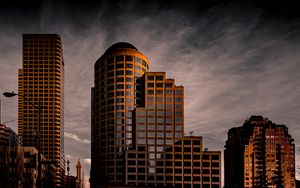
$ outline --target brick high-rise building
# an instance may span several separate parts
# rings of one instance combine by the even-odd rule
[[[63,51],[60,36],[55,34],[23,34],[22,68],[19,71],[19,87],[18,110],[18,133],[22,140],[22,145],[25,146],[38,148],[38,126],[39,126],[37,109],[32,106],[36,106],[41,105],[40,128],[41,153],[48,159],[56,163],[56,186],[60,187],[64,185],[65,164],[64,149],[64,68]]]
[[[294,140],[288,132],[288,128],[284,125],[276,125],[266,118],[259,116],[252,116],[240,127],[236,127],[229,130],[224,153],[225,159],[225,188],[239,188],[243,187],[248,188],[255,188],[266,187],[275,188],[280,187],[295,188],[295,146],[293,142]]]
[[[221,158],[219,152],[202,151],[202,137],[184,137],[184,93],[183,86],[177,86],[174,80],[166,78],[165,72],[148,72],[149,64],[146,56],[140,52],[132,44],[122,42],[111,45],[95,64],[95,85],[92,89],[92,148],[91,171],[91,187],[145,187],[201,187],[203,182],[205,187],[220,187],[221,175],[220,164]],[[212,155],[212,161],[210,157],[204,164],[209,164],[205,168],[207,174],[202,173],[202,157],[204,153]]]

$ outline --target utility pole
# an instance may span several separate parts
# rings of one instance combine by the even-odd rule
[[[67,163],[67,188],[71,187],[70,186],[69,177],[69,173],[70,167],[69,166],[70,162],[68,159],[66,163]]]

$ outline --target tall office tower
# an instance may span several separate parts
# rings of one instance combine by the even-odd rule
[[[18,103],[18,132],[22,139],[22,146],[33,146],[38,148],[38,135],[40,136],[41,150],[40,152],[48,159],[56,163],[56,186],[60,187],[64,185],[65,164],[64,151],[64,70],[63,51],[60,36],[55,34],[23,34],[23,56],[22,69],[19,69],[19,94]],[[38,122],[38,110],[39,102],[41,107],[40,122]],[[40,126],[40,133],[38,133],[38,126]]]
[[[273,188],[278,187],[295,188],[295,146],[293,142],[294,140],[288,132],[288,128],[284,125],[276,125],[266,118],[259,116],[252,116],[240,127],[236,127],[229,130],[225,148],[225,187],[231,188],[244,187],[250,188],[261,187],[269,187]]]
[[[137,107],[135,112],[134,141],[133,147],[130,150],[126,151],[126,184],[153,186],[161,186],[165,184],[164,179],[157,179],[157,168],[165,169],[164,165],[158,167],[157,163],[164,164],[165,159],[162,157],[167,147],[173,147],[175,142],[181,140],[184,135],[183,119],[184,109],[183,98],[184,100],[183,90],[183,86],[176,86],[173,79],[166,79],[165,72],[146,72],[142,78],[137,80],[138,85],[142,87],[144,102],[143,107]],[[139,166],[139,170],[136,170],[136,161]],[[130,169],[127,167],[133,165]]]
[[[182,161],[185,158],[191,162],[195,162],[195,169],[201,167],[200,163],[202,152],[202,142],[198,140],[185,146],[184,140],[190,140],[184,136],[184,95],[183,86],[176,86],[173,79],[167,79],[164,72],[148,72],[148,62],[146,56],[141,53],[133,46],[127,43],[117,43],[108,48],[108,49],[95,64],[95,86],[92,90],[92,142],[91,181],[91,187],[129,186],[166,187],[199,187],[202,181],[198,181],[196,186],[194,186],[193,178],[199,178],[200,174],[191,172],[194,166],[190,165],[184,173],[175,173],[175,169],[185,167]],[[176,144],[178,147],[197,148],[194,153],[176,154],[174,147]],[[192,179],[188,180],[176,180],[177,175],[183,179],[184,174]],[[219,180],[217,184],[209,183],[207,187],[214,187],[219,186]],[[193,160],[193,154],[198,155],[198,159]],[[180,160],[182,166],[177,165]]]
[[[92,146],[91,155],[92,159],[91,172],[91,185],[95,187],[108,184],[122,184],[124,181],[124,151],[128,149],[132,144],[133,138],[132,139],[133,127],[133,116],[132,111],[142,103],[142,97],[141,86],[136,84],[136,79],[142,76],[148,69],[148,61],[145,55],[140,52],[131,44],[121,42],[113,45],[99,58],[95,64],[95,86],[92,90]]]

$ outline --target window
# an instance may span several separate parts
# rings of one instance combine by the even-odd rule
[[[117,70],[119,68],[124,68],[124,64],[122,63],[118,63],[116,66]]]
[[[146,67],[147,63],[143,60],[142,61],[142,65]]]
[[[126,70],[126,75],[132,75],[134,73],[130,70]]]
[[[163,90],[156,90],[156,94],[159,95],[163,94]]]
[[[182,111],[175,111],[175,116],[182,116]]]
[[[157,118],[157,123],[164,123],[164,118]]]
[[[155,136],[154,132],[148,132],[147,135],[147,137],[155,137]]]
[[[118,77],[116,81],[119,82],[124,82],[124,77]]]
[[[166,130],[172,130],[172,126],[171,125],[167,125],[166,128]]]
[[[155,130],[155,126],[153,125],[148,125],[147,128],[149,130]]]
[[[180,133],[176,132],[175,134],[175,138],[181,138],[182,137],[182,133]]]
[[[172,97],[166,97],[166,102],[172,102]]]
[[[126,84],[126,89],[132,89],[133,87],[133,85]]]
[[[126,77],[126,82],[132,82],[133,80],[134,79],[130,77]]]
[[[175,123],[182,123],[182,118],[180,117],[176,117],[175,119]]]
[[[147,87],[154,87],[154,83],[152,82],[148,82]]]
[[[148,118],[147,122],[150,123],[155,123],[155,118]]]
[[[126,102],[128,103],[132,103],[133,101],[133,99],[131,98],[126,98]]]
[[[138,130],[145,130],[145,125],[138,125]],[[143,119],[144,119],[144,118],[143,117]]]
[[[147,97],[147,101],[149,102],[153,102],[154,100],[154,98],[152,97]]]
[[[148,76],[147,79],[150,80],[154,80],[154,76]]]
[[[135,69],[137,70],[141,70],[141,67],[139,65],[135,65]]]
[[[116,61],[124,61],[124,56],[116,56]]]
[[[126,56],[126,61],[133,61],[133,57],[131,56]]]
[[[147,90],[147,93],[150,94],[154,94],[154,90]]]
[[[124,96],[124,91],[118,91],[117,94],[117,96]]]
[[[123,103],[124,102],[124,98],[117,98],[116,102],[117,100],[117,103]]]
[[[145,123],[146,119],[142,117],[138,117],[137,120],[138,123]],[[140,126],[141,126],[141,125],[140,124]]]
[[[133,93],[130,91],[126,91],[126,96],[133,96]]]
[[[138,63],[142,62],[141,61],[141,59],[137,57],[136,56],[135,61]]]
[[[165,86],[166,87],[170,88],[170,86],[171,88],[173,84],[171,83],[166,83]]]
[[[171,110],[167,110],[166,112],[166,116],[172,116],[172,111]]]
[[[164,115],[164,111],[160,110],[157,110],[156,114],[157,112],[157,116],[163,116]]]
[[[147,104],[147,108],[150,109],[154,109],[154,105],[152,104]]]
[[[182,130],[182,126],[180,125],[176,125],[175,128],[176,131],[181,131]]]
[[[175,97],[175,102],[182,102],[183,98],[179,97]]]
[[[116,73],[116,75],[124,75],[124,71],[122,70],[118,70]]]
[[[175,90],[175,95],[183,95],[183,90]]]
[[[163,97],[158,97],[156,98],[157,102],[163,102]]]
[[[163,80],[163,76],[156,76],[156,80]]]
[[[164,105],[162,104],[156,104],[157,109],[163,109]]]

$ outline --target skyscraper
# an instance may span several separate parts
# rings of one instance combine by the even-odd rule
[[[140,87],[136,82],[136,78],[141,77],[148,69],[148,61],[145,55],[138,51],[133,45],[126,43],[116,43],[106,50],[106,51],[97,61],[95,65],[95,86],[92,90],[92,149],[91,154],[92,158],[91,175],[91,183],[96,182],[100,182],[103,184],[119,184],[124,182],[124,153],[132,144],[133,122],[133,111],[136,106],[140,106],[142,102],[142,93]]]
[[[202,141],[202,137],[184,137],[184,93],[183,86],[176,86],[174,79],[168,79],[165,72],[148,72],[149,67],[147,57],[140,52],[132,44],[122,42],[111,45],[95,64],[95,86],[92,90],[92,140],[91,187],[129,186],[136,187],[142,186],[153,187],[190,187],[195,188],[201,186],[203,173],[201,173],[202,165]],[[214,166],[210,165],[210,159],[207,168],[210,173],[215,168],[213,176],[209,173],[204,180],[205,187],[220,187],[220,152],[212,153]]]
[[[55,34],[23,34],[23,48],[22,67],[19,71],[19,87],[18,110],[18,133],[21,138],[21,142],[23,146],[33,146],[38,148],[38,136],[40,136],[41,150],[40,152],[49,160],[50,160],[56,164],[56,186],[58,187],[63,186],[64,182],[65,165],[64,150],[64,65],[62,45],[60,36]],[[38,122],[38,115],[37,110],[33,105],[38,106],[40,102],[41,109],[40,122]],[[39,128],[38,127],[40,124],[40,133],[38,133]]]
[[[294,140],[288,132],[288,128],[284,125],[276,125],[266,118],[259,116],[252,116],[240,127],[236,127],[229,130],[224,153],[225,159],[225,187],[230,188],[244,187],[248,188],[263,187],[282,187],[295,188],[295,146],[293,142]]]

